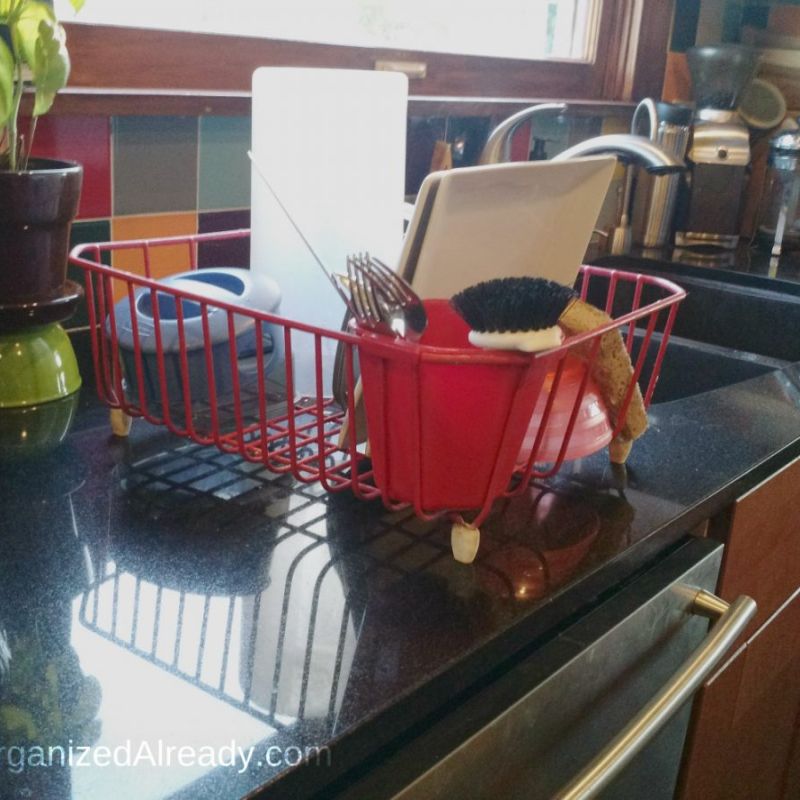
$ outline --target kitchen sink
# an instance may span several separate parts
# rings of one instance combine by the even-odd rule
[[[670,339],[652,401],[658,403],[681,399],[748,380],[787,366],[788,362],[685,339],[673,335]],[[649,349],[643,372],[649,379],[657,348],[657,340]],[[637,341],[632,355],[636,358],[641,337],[637,337]]]
[[[664,277],[683,287],[688,292],[679,309],[653,400],[656,403],[679,399],[748,380],[800,361],[800,285],[757,276],[701,268],[627,256],[609,256],[596,260],[597,265]],[[631,306],[633,287],[627,284],[619,284],[615,314],[622,313]],[[596,304],[603,304],[607,289],[601,281],[590,287],[588,300]],[[648,375],[655,348],[651,346],[643,375]],[[642,304],[656,299],[655,293],[644,290]],[[662,313],[661,326],[666,315]]]

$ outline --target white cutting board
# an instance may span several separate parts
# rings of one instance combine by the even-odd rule
[[[253,75],[252,150],[256,161],[309,242],[331,272],[345,272],[346,255],[365,250],[389,263],[396,263],[402,242],[408,79],[400,73],[334,69],[260,68]],[[345,306],[258,175],[252,170],[251,268],[276,280],[282,293],[281,316],[338,331],[345,312]],[[296,394],[316,394],[312,336],[295,333],[293,340]],[[324,340],[324,393],[329,395],[335,343]]]
[[[575,280],[615,169],[616,159],[608,155],[557,162],[512,163],[458,169],[430,174],[423,182],[400,257],[399,269],[422,298],[446,298],[478,282],[501,277],[530,275],[543,277],[571,286]]]

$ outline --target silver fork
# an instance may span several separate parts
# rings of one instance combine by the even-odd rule
[[[362,271],[359,267],[358,256],[348,256],[346,260],[347,274],[346,284],[350,292],[351,301],[350,307],[358,323],[367,328],[385,333],[392,332],[386,326],[374,294],[368,287]]]
[[[419,339],[427,324],[427,318],[422,301],[405,280],[380,261],[365,253],[347,258],[347,283],[349,287],[355,316],[362,325],[378,332],[395,335],[414,341]]]

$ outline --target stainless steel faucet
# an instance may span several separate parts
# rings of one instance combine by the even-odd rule
[[[667,152],[644,136],[629,134],[607,134],[587,139],[563,151],[552,158],[554,162],[582,156],[605,154],[614,155],[624,162],[640,164],[649,172],[656,174],[666,174],[685,170],[685,163]],[[479,164],[493,164],[508,161],[510,157],[510,141],[517,127],[541,114],[564,113],[569,109],[567,104],[548,103],[532,106],[513,115],[499,124],[491,133],[479,159]]]
[[[491,133],[481,153],[478,163],[482,165],[502,163],[510,160],[510,143],[514,133],[520,125],[531,120],[536,116],[551,114],[562,114],[567,111],[568,107],[565,103],[548,103],[533,106],[522,110],[509,117],[498,125]]]
[[[602,135],[585,140],[557,154],[550,161],[565,161],[577,157],[595,155],[613,155],[626,164],[637,164],[656,176],[679,172],[685,169],[684,162],[656,144],[649,138],[634,133]],[[491,133],[479,159],[479,164],[495,164],[510,160],[510,140],[519,126],[539,115],[555,113],[562,114],[568,109],[567,104],[537,104],[516,113],[498,125]],[[626,172],[625,187],[622,200],[623,208],[620,220],[610,233],[595,231],[607,237],[609,252],[619,254],[628,252],[631,244],[631,229],[628,221],[631,200],[632,172],[630,167]],[[632,125],[632,131],[636,130],[637,117],[646,111],[649,117],[651,136],[654,132],[656,119],[655,107],[652,101],[646,100],[637,107]]]
[[[616,155],[622,162],[642,165],[648,172],[658,175],[680,172],[685,169],[685,163],[643,136],[631,134],[607,134],[584,140],[554,156],[551,161],[564,161],[575,157],[605,154]]]

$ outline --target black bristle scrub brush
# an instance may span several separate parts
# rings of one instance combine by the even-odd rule
[[[509,277],[482,282],[460,292],[451,299],[451,305],[470,327],[469,340],[474,346],[491,349],[516,349],[525,352],[535,352],[559,346],[565,337],[557,321],[576,295],[571,288],[543,278],[529,277]]]

